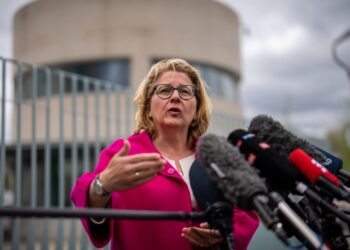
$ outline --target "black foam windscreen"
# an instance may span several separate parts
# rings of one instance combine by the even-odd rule
[[[226,201],[222,191],[218,187],[216,183],[209,177],[205,169],[205,168],[199,160],[195,160],[190,169],[189,174],[190,183],[192,190],[197,202],[200,209],[204,211],[211,205],[217,202]]]
[[[227,199],[233,203],[237,204],[239,208],[247,210],[252,209],[252,200],[255,195],[263,194],[267,194],[267,188],[263,180],[259,178],[254,169],[250,167],[243,157],[232,145],[228,143],[226,139],[212,134],[207,134],[199,140],[198,153],[199,159],[203,164],[209,177],[214,181]]]
[[[252,119],[248,127],[248,131],[256,135],[256,137],[267,143],[276,151],[284,157],[288,158],[290,153],[295,149],[300,148],[313,158],[319,162],[323,164],[327,159],[322,153],[317,150],[315,146],[312,145],[305,140],[296,136],[290,132],[285,129],[282,124],[274,120],[270,117],[266,115],[258,115]]]
[[[296,181],[302,177],[300,171],[296,168],[285,158],[272,149],[269,145],[258,138],[253,134],[241,129],[237,129],[229,134],[228,141],[239,148],[240,152],[245,156],[249,163],[257,169],[260,176],[266,178],[266,181],[272,189],[284,192],[289,192],[294,189]]]

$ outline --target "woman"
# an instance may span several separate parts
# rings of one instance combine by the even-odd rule
[[[184,60],[180,59],[161,60],[153,66],[146,77],[139,86],[134,100],[138,106],[135,133],[126,140],[119,139],[102,151],[93,173],[86,173],[78,179],[71,195],[72,200],[77,207],[85,207],[140,210],[171,211],[191,212],[196,209],[196,203],[189,184],[189,169],[195,158],[195,145],[200,136],[205,133],[209,125],[211,106],[206,92],[204,83],[195,69]],[[111,239],[111,248],[118,250],[154,249],[175,250],[189,250],[195,248],[215,248],[223,239],[218,231],[209,229],[207,222],[196,225],[189,221],[153,221],[104,219],[100,220],[83,218],[82,222],[93,244],[98,247],[104,247]],[[235,250],[246,249],[251,238],[258,226],[258,220],[254,212],[245,212],[234,209],[234,228]]]

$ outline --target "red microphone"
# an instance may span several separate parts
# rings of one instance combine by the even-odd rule
[[[292,163],[313,183],[316,183],[319,177],[322,176],[326,177],[327,179],[339,187],[341,183],[339,179],[314,159],[310,157],[307,153],[300,149],[296,149],[290,153],[289,158]]]
[[[296,166],[311,182],[320,187],[327,192],[331,193],[338,199],[343,200],[350,201],[350,193],[343,189],[341,181],[318,162],[302,150],[300,149],[296,149],[290,153],[289,158],[292,164]]]

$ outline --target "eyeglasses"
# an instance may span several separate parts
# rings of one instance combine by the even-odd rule
[[[153,91],[155,91],[158,96],[162,99],[167,99],[171,97],[175,89],[178,93],[181,99],[188,100],[190,99],[194,96],[197,95],[197,89],[195,86],[191,85],[181,85],[178,87],[173,87],[172,85],[168,84],[160,84],[156,86],[155,86]]]

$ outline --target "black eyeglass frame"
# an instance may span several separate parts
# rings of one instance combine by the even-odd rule
[[[198,97],[198,89],[196,86],[192,85],[181,85],[177,87],[173,87],[172,85],[168,84],[158,84],[154,85],[150,95],[151,97],[154,93],[155,92],[159,98],[164,99],[168,99],[171,97],[175,90],[177,90],[179,95],[181,99],[185,100],[189,100],[193,97]],[[158,92],[159,86],[167,86],[172,88],[172,90],[168,97],[164,98],[165,97],[160,96]],[[183,98],[183,97],[179,91],[178,89],[180,89],[184,87],[190,87],[192,90],[193,95],[192,95],[188,98]]]

